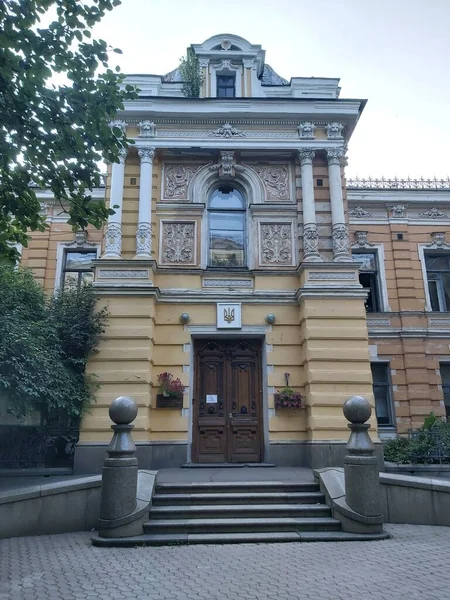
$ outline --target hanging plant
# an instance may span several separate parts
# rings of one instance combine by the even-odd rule
[[[289,384],[290,373],[285,372],[285,381],[286,385],[281,389],[277,391],[274,395],[275,407],[276,409],[283,408],[302,408],[303,404],[302,397],[300,393],[295,391]]]
[[[201,72],[198,58],[192,48],[188,48],[186,57],[181,58],[181,63],[179,69],[183,83],[183,94],[187,97],[199,97],[203,79]]]

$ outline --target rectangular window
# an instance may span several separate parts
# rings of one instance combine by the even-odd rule
[[[365,302],[366,312],[371,313],[380,312],[381,308],[380,297],[379,274],[377,255],[375,252],[365,253],[353,252],[352,255],[354,260],[363,263],[360,269],[359,278],[359,282],[368,293],[367,298]]]
[[[425,254],[425,262],[427,274],[427,281],[432,311],[443,312],[450,311],[450,254]]]
[[[389,373],[389,363],[371,363],[372,376],[373,380],[373,391],[375,399],[375,408],[378,427],[395,427],[394,418],[394,412],[392,404],[391,389]]]
[[[96,251],[88,250],[65,250],[62,283],[62,287],[72,287],[79,288],[83,281],[93,281],[94,277],[94,273],[92,269],[92,263],[97,257]]]
[[[448,420],[450,417],[450,363],[440,363],[440,370],[444,399],[446,414]]]
[[[235,97],[235,75],[217,75],[217,97]]]

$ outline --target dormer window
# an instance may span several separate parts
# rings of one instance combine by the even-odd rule
[[[235,92],[235,75],[217,75],[217,97],[235,97],[236,93]]]

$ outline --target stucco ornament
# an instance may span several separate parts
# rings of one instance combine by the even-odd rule
[[[138,154],[140,158],[141,163],[145,162],[150,163],[152,163],[155,155],[156,150],[155,147],[138,147]]]
[[[301,122],[298,126],[297,128],[299,136],[302,139],[315,139],[315,130],[316,128],[313,122]]]
[[[234,159],[234,151],[220,151],[220,164],[222,171],[222,176],[229,176],[233,175]]]
[[[282,165],[267,165],[259,166],[260,165],[252,167],[262,179],[266,192],[266,197],[268,201],[272,200],[277,201],[290,200],[289,185],[289,173],[288,166]]]
[[[280,265],[292,263],[292,231],[291,224],[270,224],[266,223],[260,225],[261,247],[261,264],[278,264]]]
[[[215,130],[210,132],[209,135],[215,137],[229,138],[244,137],[246,133],[234,127],[229,123],[225,123],[220,127]]]
[[[116,119],[109,123],[109,126],[112,128],[116,128],[120,129],[124,134],[126,130],[126,123],[124,120]]]
[[[433,207],[421,213],[419,213],[419,217],[434,219],[443,219],[448,218],[448,215],[437,208]]]
[[[311,223],[305,225],[303,229],[303,241],[305,260],[312,256],[318,255],[319,234],[318,233],[317,226],[315,223]]]
[[[139,123],[139,130],[140,128],[139,137],[142,138],[152,138],[156,136],[156,126],[154,122],[149,120],[144,120]]]
[[[150,223],[140,223],[137,229],[136,236],[137,255],[150,255],[151,251],[151,236],[152,232]]]
[[[391,212],[391,216],[394,218],[404,218],[406,217],[406,213],[407,205],[401,204],[395,204],[397,205],[392,205],[387,208],[389,208]]]
[[[164,168],[164,197],[170,199],[187,200],[188,197],[187,193],[189,184],[193,176],[201,166],[201,165],[166,164]]]
[[[105,254],[107,255],[120,256],[121,252],[122,238],[122,229],[120,224],[112,222],[107,225],[105,237]]]
[[[167,263],[175,263],[188,264],[194,262],[194,251],[195,227],[195,223],[163,223],[163,261]]]
[[[370,212],[360,206],[357,206],[349,211],[349,216],[357,218],[370,217],[373,213]]]
[[[374,245],[373,243],[369,242],[367,237],[368,235],[368,231],[355,231],[354,236],[355,236],[355,240],[353,244],[352,243],[352,247],[358,247],[362,248],[369,247],[373,247]]]
[[[445,240],[445,232],[434,232],[432,233],[431,234],[432,240],[430,243],[426,244],[427,247],[436,248],[436,249],[445,248],[445,249],[450,248],[450,244],[448,244]]]
[[[342,146],[338,147],[332,148],[327,149],[327,156],[328,164],[331,165],[335,164],[341,166],[347,166],[347,160],[345,155],[346,149]]]
[[[338,122],[332,122],[326,125],[327,137],[329,139],[337,140],[336,139],[340,140],[344,139],[343,134],[344,129],[344,125],[342,123]]]
[[[348,231],[346,225],[342,223],[340,225],[339,223],[332,226],[332,236],[333,248],[334,260],[344,260],[347,256],[350,261],[351,259],[349,252],[350,248]]]

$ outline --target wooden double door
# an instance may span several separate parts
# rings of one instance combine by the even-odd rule
[[[195,340],[195,374],[193,408],[193,448],[192,461],[200,463],[234,463],[261,462],[263,447],[262,407],[261,340]]]

